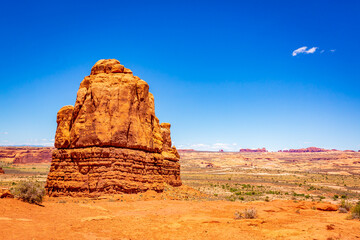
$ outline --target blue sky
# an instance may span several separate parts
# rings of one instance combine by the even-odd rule
[[[251,148],[264,147],[273,150],[314,146],[327,148],[348,149],[360,149],[360,1],[226,1],[5,1],[0,10],[1,37],[0,42],[0,145],[52,145],[56,128],[56,113],[63,105],[74,105],[79,84],[97,60],[107,58],[117,59],[141,78],[148,82],[155,97],[156,113],[161,122],[171,122],[173,143],[179,148],[194,148],[200,150],[228,150],[236,151],[240,148]]]

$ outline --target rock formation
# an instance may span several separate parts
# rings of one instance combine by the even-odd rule
[[[307,147],[309,148],[295,149],[283,150],[279,150],[279,152],[288,152],[292,153],[297,152],[295,153],[310,152],[328,152],[332,150],[330,150],[321,148],[313,147]]]
[[[86,76],[80,85],[77,95],[75,106],[66,106],[60,109],[57,115],[57,127],[55,139],[55,145],[56,149],[53,153],[51,166],[46,185],[46,191],[49,196],[87,196],[98,195],[102,193],[134,193],[152,190],[159,192],[163,191],[165,183],[175,186],[181,186],[180,173],[179,154],[171,142],[169,122],[160,124],[158,119],[155,115],[154,99],[146,82],[135,76],[117,60],[111,59],[98,61],[91,70],[90,76]]]
[[[4,170],[0,167],[0,174],[5,174]]]
[[[11,190],[5,189],[0,189],[0,198],[14,198],[14,195],[9,191]]]
[[[262,149],[259,148],[257,149],[240,149],[239,153],[240,152],[244,152],[242,153],[247,152],[268,152],[266,148],[260,148]]]
[[[22,164],[43,163],[49,163],[51,162],[52,152],[54,149],[53,147],[0,147],[0,160],[4,162],[12,163],[17,164]]]

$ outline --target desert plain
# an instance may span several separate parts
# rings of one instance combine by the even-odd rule
[[[293,153],[273,152],[253,153],[180,151],[181,178],[183,185],[179,187],[165,186],[165,190],[161,193],[150,191],[134,194],[109,194],[91,198],[79,197],[45,197],[42,206],[26,203],[16,199],[6,198],[0,199],[0,239],[360,239],[360,220],[349,219],[349,214],[336,211],[343,200],[355,204],[360,198],[360,153],[337,151],[310,153]],[[50,162],[45,160],[41,163],[14,164],[9,158],[0,159],[0,163],[5,173],[0,175],[1,188],[10,189],[21,180],[32,179],[45,184],[50,167]],[[255,209],[257,216],[253,219],[237,219],[235,214],[245,209]]]

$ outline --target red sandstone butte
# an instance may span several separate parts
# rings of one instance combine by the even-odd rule
[[[57,127],[55,139],[55,145],[56,149],[53,153],[50,171],[47,178],[46,191],[48,196],[96,196],[101,194],[126,193],[134,193],[152,190],[159,192],[163,192],[165,183],[175,186],[181,186],[179,156],[176,148],[172,146],[169,123],[160,123],[155,114],[154,97],[149,91],[149,85],[114,59],[99,60],[91,70],[90,76],[86,76],[80,85],[74,106],[66,106],[60,109],[57,115]]]

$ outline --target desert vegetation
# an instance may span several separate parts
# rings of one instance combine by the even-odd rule
[[[16,184],[11,190],[12,194],[17,198],[22,200],[26,202],[37,204],[41,204],[43,200],[43,198],[45,194],[44,184],[41,183],[36,181],[26,180],[28,181],[21,181]]]
[[[332,152],[318,153],[249,153],[245,154],[233,153],[190,152],[188,153],[182,153],[182,179],[184,183],[212,196],[218,199],[224,199],[230,201],[269,201],[279,199],[317,201],[329,201],[339,205],[343,201],[350,203],[354,203],[360,199],[360,175],[358,172],[359,168],[348,163],[356,162],[359,158],[360,154],[356,153],[345,154]]]

